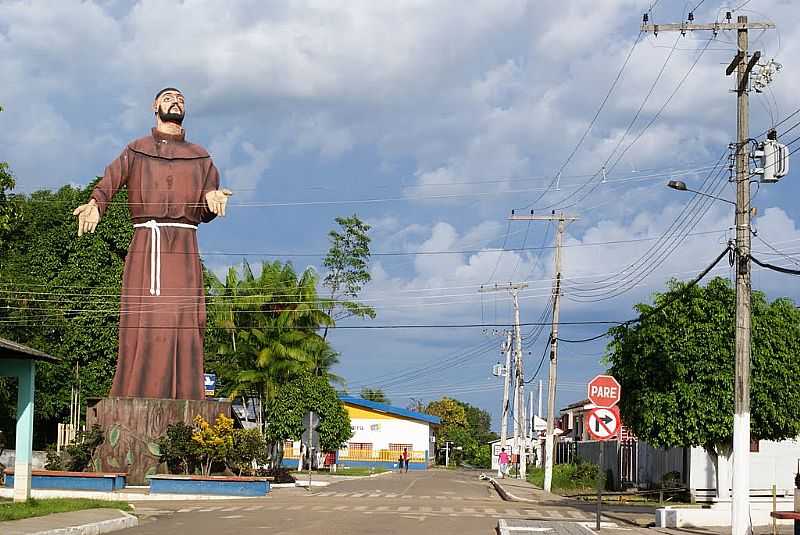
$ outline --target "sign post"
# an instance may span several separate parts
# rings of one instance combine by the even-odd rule
[[[605,472],[603,466],[603,461],[605,445],[605,441],[618,435],[621,427],[621,421],[619,411],[616,406],[621,396],[621,387],[614,377],[600,374],[588,383],[588,398],[597,407],[590,411],[589,417],[586,421],[587,429],[590,436],[598,441],[599,447],[597,492],[596,531],[601,529],[601,514],[602,490],[605,480]]]

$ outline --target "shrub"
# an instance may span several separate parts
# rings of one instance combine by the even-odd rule
[[[252,474],[254,470],[254,465],[259,466],[265,465],[269,459],[269,448],[267,443],[259,429],[236,429],[233,433],[233,447],[226,459],[226,463],[231,470],[241,475],[245,474],[248,475]]]
[[[233,420],[221,413],[213,426],[201,416],[196,416],[194,420],[195,428],[192,438],[196,445],[201,462],[201,473],[206,476],[210,475],[212,464],[216,461],[223,461],[231,455],[233,446]]]
[[[161,453],[160,461],[166,463],[170,473],[175,474],[193,474],[200,464],[200,461],[197,444],[193,439],[194,428],[182,422],[178,422],[168,426],[164,435],[157,440]]]
[[[682,481],[680,472],[676,471],[666,472],[662,477],[661,484],[661,488],[669,489],[673,488],[682,487]]]
[[[63,458],[60,452],[56,451],[55,446],[51,445],[47,447],[46,456],[45,469],[52,471],[64,471],[64,463]]]
[[[69,471],[79,472],[87,470],[91,465],[95,451],[104,442],[104,435],[102,429],[99,424],[94,424],[90,430],[77,432],[76,438],[65,447],[65,451],[67,455],[67,459],[65,463],[65,468]]]

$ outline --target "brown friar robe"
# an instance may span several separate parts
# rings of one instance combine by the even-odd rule
[[[206,320],[203,278],[195,229],[160,225],[157,232],[152,227],[136,227],[125,261],[121,295],[119,351],[111,396],[182,399],[204,399],[203,336]],[[117,159],[110,164],[92,194],[102,215],[113,196],[122,187],[127,187],[130,212],[135,225],[152,221],[169,224],[195,225],[212,220],[216,216],[207,209],[205,193],[219,188],[219,174],[207,151],[198,145],[186,142],[183,135],[169,135],[153,129],[151,134],[129,144]],[[160,252],[150,248],[160,240]],[[160,273],[155,269],[160,262]]]

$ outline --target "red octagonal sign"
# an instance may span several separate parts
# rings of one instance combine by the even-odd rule
[[[602,374],[597,376],[588,383],[588,399],[599,408],[610,408],[616,405],[620,399],[621,395],[621,386],[614,377]]]

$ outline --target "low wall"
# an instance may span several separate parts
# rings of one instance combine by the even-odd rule
[[[726,527],[731,525],[731,508],[730,503],[718,503],[708,507],[689,507],[685,508],[679,507],[669,507],[656,509],[656,527],[674,528],[705,527]],[[750,517],[753,526],[767,526],[772,524],[772,519],[770,515],[772,508],[771,499],[765,500],[751,498],[750,511]],[[783,511],[793,510],[793,499],[782,498],[777,500],[777,511]],[[777,523],[783,525],[791,525],[792,520],[778,520]]]
[[[31,460],[32,464],[32,469],[44,469],[46,462],[46,451],[33,451]],[[14,467],[16,455],[15,450],[6,448],[0,456],[0,464],[2,464],[9,468],[13,468]]]

